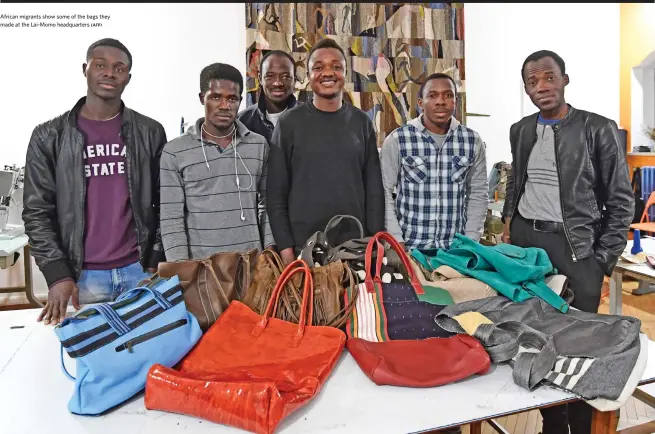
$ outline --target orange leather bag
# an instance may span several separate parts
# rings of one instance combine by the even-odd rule
[[[145,406],[149,409],[185,414],[257,433],[272,433],[283,419],[306,404],[318,393],[339,359],[345,344],[345,334],[337,328],[322,326],[310,326],[313,314],[313,284],[310,270],[302,260],[291,262],[283,272],[272,294],[264,315],[259,315],[239,301],[233,301],[201,339],[197,345],[180,363],[177,370],[155,364],[149,371],[145,391]],[[299,273],[304,273],[303,298],[299,324],[295,324],[272,317],[273,309],[290,278]]]

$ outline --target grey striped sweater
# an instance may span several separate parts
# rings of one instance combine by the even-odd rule
[[[161,202],[161,232],[167,262],[182,260],[206,258],[217,252],[232,251],[246,251],[253,248],[262,249],[274,244],[266,210],[266,170],[269,147],[265,138],[249,130],[237,119],[236,158],[233,148],[229,146],[222,150],[212,142],[204,141],[204,154],[198,130],[205,119],[201,118],[184,134],[166,144],[162,153],[160,166]],[[235,180],[238,174],[239,186]],[[241,219],[242,211],[245,220]]]

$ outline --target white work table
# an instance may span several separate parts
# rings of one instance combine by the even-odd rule
[[[310,403],[282,422],[276,433],[356,433],[397,434],[423,432],[495,418],[574,399],[571,394],[544,387],[531,392],[520,388],[513,382],[510,368],[505,365],[493,365],[489,373],[445,386],[425,389],[377,386],[363,374],[345,350],[343,356],[322,390]],[[62,373],[59,360],[60,345],[51,327],[35,322],[39,309],[25,310],[0,312],[0,419],[3,433],[20,434],[40,434],[44,432],[76,434],[172,434],[239,433],[243,431],[190,417],[145,409],[142,394],[107,414],[99,417],[74,416],[68,412],[67,405],[75,384]],[[649,360],[643,379],[647,382],[655,381],[655,343],[650,342]],[[74,362],[66,356],[66,365],[74,376]],[[480,424],[472,432],[480,432]]]
[[[30,252],[29,239],[27,235],[23,234],[11,239],[0,239],[0,257],[10,257],[20,250],[23,249],[24,271],[24,285],[18,287],[0,288],[0,294],[7,293],[24,292],[31,305],[35,307],[43,307],[43,304],[35,296],[33,291],[32,270]]]

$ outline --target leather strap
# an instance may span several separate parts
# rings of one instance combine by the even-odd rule
[[[365,268],[366,272],[365,283],[367,289],[369,293],[375,293],[374,282],[380,285],[383,283],[380,276],[382,263],[384,255],[384,248],[381,241],[386,241],[393,251],[397,253],[408,275],[412,287],[417,295],[424,294],[424,290],[412,268],[406,253],[394,237],[390,234],[386,232],[378,232],[368,243],[365,256]],[[373,247],[377,247],[375,276],[371,276],[371,268],[373,257]]]
[[[563,227],[562,223],[548,221],[536,220],[532,220],[533,224],[533,230],[540,232],[555,233],[559,233],[563,231]]]

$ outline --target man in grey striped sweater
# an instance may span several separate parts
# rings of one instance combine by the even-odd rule
[[[269,147],[264,137],[248,130],[241,122],[236,119],[244,86],[242,74],[231,65],[216,63],[204,68],[200,76],[200,100],[205,108],[205,117],[199,119],[185,134],[165,144],[160,163],[161,191],[161,232],[167,262],[182,260],[205,258],[222,251],[245,251],[255,248],[260,250],[274,244],[266,210],[266,170]]]

